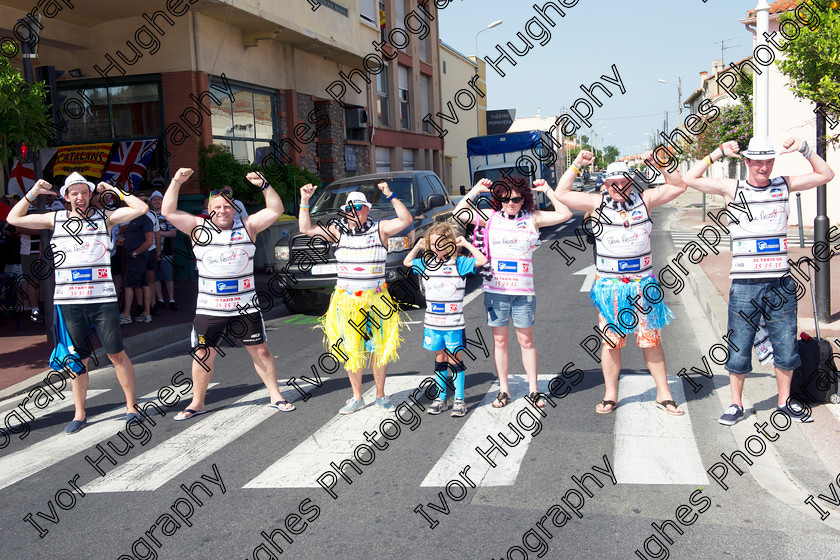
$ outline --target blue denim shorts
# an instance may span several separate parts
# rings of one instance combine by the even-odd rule
[[[507,326],[512,316],[514,327],[521,328],[531,327],[535,324],[536,296],[514,295],[484,292],[484,301],[487,312],[488,327],[500,327]]]
[[[734,331],[731,336],[729,348],[730,354],[724,368],[729,372],[736,374],[745,374],[752,371],[752,362],[753,344],[757,329],[750,323],[758,324],[762,314],[757,309],[763,309],[770,319],[765,318],[766,326],[773,349],[774,364],[778,369],[793,370],[800,366],[801,362],[797,346],[797,318],[796,281],[789,277],[782,278],[755,280],[733,280],[730,288],[728,308],[728,329]],[[745,319],[738,312],[743,312],[750,320]]]

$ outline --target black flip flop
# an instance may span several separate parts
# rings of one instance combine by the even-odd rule
[[[179,414],[189,413],[189,416],[178,418],[177,415],[174,418],[175,421],[185,421],[199,415],[204,414],[208,411],[205,410],[199,411],[187,408]]]

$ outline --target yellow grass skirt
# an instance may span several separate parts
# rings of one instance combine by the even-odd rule
[[[387,283],[379,288],[349,292],[337,286],[331,297],[327,313],[319,319],[324,330],[327,351],[332,353],[348,371],[360,371],[367,367],[369,362],[376,367],[398,361],[398,350],[402,341],[400,332],[403,322],[399,305],[390,295],[387,290]]]

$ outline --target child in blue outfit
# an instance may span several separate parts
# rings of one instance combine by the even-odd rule
[[[464,348],[464,325],[463,304],[466,283],[465,276],[487,263],[487,257],[462,237],[458,236],[448,223],[441,222],[431,227],[423,238],[416,244],[405,258],[402,264],[412,267],[415,272],[422,277],[426,302],[426,312],[424,320],[424,348],[435,352],[435,375],[438,387],[438,396],[426,411],[430,414],[438,414],[447,408],[446,387],[447,370],[452,368],[454,379],[455,399],[451,416],[460,418],[467,413],[464,400],[465,378],[465,369],[460,351]],[[456,255],[461,246],[469,251],[472,257]],[[422,258],[414,258],[423,250]]]

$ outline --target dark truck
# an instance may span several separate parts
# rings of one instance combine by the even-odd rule
[[[434,222],[451,219],[454,206],[444,185],[435,173],[430,171],[402,171],[372,174],[341,179],[317,190],[310,202],[310,214],[313,227],[321,224],[322,238],[312,238],[299,233],[297,221],[289,222],[287,231],[275,245],[275,273],[279,274],[291,298],[285,303],[293,313],[304,313],[314,310],[318,292],[330,292],[335,288],[338,266],[334,255],[337,244],[322,241],[330,238],[326,230],[331,220],[338,219],[348,193],[362,192],[372,205],[369,216],[375,222],[396,217],[392,203],[386,200],[376,185],[381,182],[387,182],[391,190],[405,205],[414,218],[412,225],[389,239],[385,275],[388,282],[401,281],[413,300],[406,303],[419,303],[423,299],[417,291],[416,280],[408,282],[409,275],[402,263],[406,253]],[[400,299],[400,294],[391,291],[395,298]]]

